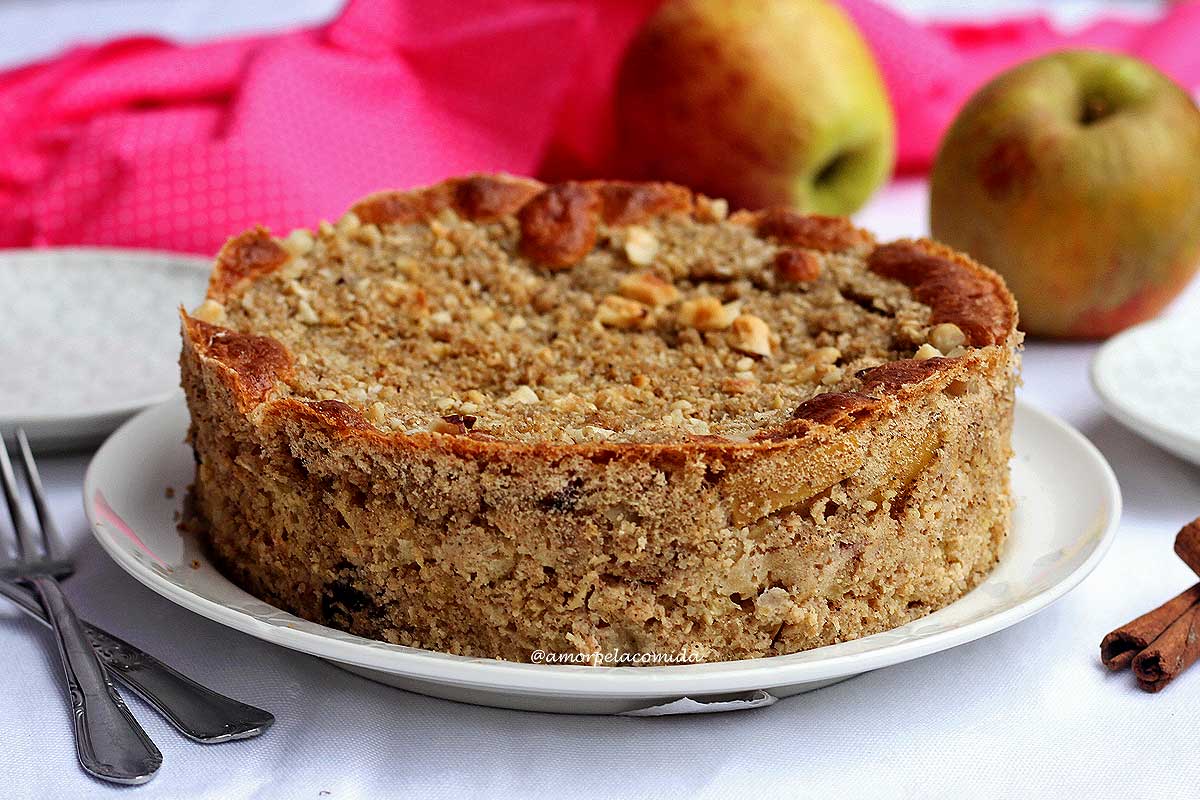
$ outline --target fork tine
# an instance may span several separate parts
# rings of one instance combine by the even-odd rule
[[[26,477],[34,504],[37,518],[40,526],[45,559],[56,559],[60,551],[59,544],[61,540],[45,499],[45,494],[39,472],[26,435],[23,429],[19,428],[16,432],[16,437],[21,454]]]
[[[34,533],[20,506],[20,500],[10,459],[4,438],[0,435],[0,486],[3,490],[11,519],[17,536],[17,559],[30,559],[36,557],[37,552],[34,548]]]

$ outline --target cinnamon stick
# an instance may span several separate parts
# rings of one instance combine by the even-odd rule
[[[1177,535],[1174,547],[1176,553],[1193,571],[1200,575],[1200,517],[1182,527]]]
[[[1139,653],[1147,648],[1200,601],[1200,582],[1151,611],[1107,634],[1101,642],[1101,659],[1105,666],[1114,671],[1128,667]]]
[[[1200,604],[1194,605],[1168,627],[1152,644],[1133,659],[1133,671],[1140,688],[1149,692],[1158,692],[1200,657]]]

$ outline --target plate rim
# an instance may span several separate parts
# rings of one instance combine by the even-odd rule
[[[977,620],[922,637],[894,643],[871,651],[835,654],[823,659],[788,663],[788,656],[667,666],[598,668],[578,665],[548,665],[455,655],[380,642],[309,622],[277,608],[280,617],[295,620],[302,628],[269,623],[228,605],[201,596],[162,577],[117,546],[115,538],[102,531],[94,500],[101,477],[96,469],[108,449],[120,447],[126,431],[156,413],[168,413],[167,406],[184,401],[181,392],[171,400],[144,410],[122,425],[97,452],[89,464],[84,482],[84,508],[94,537],[117,565],[146,587],[187,610],[258,639],[302,653],[417,680],[526,695],[627,698],[723,693],[792,685],[857,674],[898,664],[965,644],[1014,625],[1057,601],[1086,578],[1107,554],[1119,526],[1123,502],[1117,479],[1106,459],[1085,436],[1060,418],[1019,398],[1016,412],[1033,416],[1074,442],[1098,470],[1103,480],[1102,498],[1111,507],[1089,555],[1061,579],[1021,602]]]
[[[139,267],[150,268],[151,262],[172,261],[176,266],[201,272],[211,272],[213,259],[204,255],[170,250],[81,245],[13,248],[0,249],[0,262],[48,255],[85,256],[92,254],[127,257],[140,262]],[[122,403],[89,408],[86,412],[72,414],[22,415],[0,416],[0,427],[7,429],[27,428],[32,429],[61,424],[100,426],[123,420],[141,410],[167,402],[178,392],[178,387],[171,387],[160,392]],[[53,436],[39,436],[38,439],[58,440]]]
[[[1183,459],[1200,464],[1200,433],[1172,428],[1155,418],[1140,414],[1136,405],[1125,402],[1119,389],[1110,372],[1112,359],[1117,351],[1129,341],[1140,336],[1151,335],[1153,330],[1185,325],[1185,319],[1176,315],[1156,318],[1128,328],[1102,344],[1092,358],[1088,369],[1091,386],[1100,399],[1105,410],[1127,428],[1158,446]]]

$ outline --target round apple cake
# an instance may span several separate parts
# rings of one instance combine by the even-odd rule
[[[337,222],[275,238],[260,228],[232,238],[218,255],[205,303],[183,318],[182,374],[197,465],[190,512],[220,567],[245,590],[302,617],[375,639],[462,655],[528,660],[533,652],[638,656],[686,652],[689,660],[729,660],[788,653],[884,631],[940,608],[970,590],[995,564],[1011,519],[1008,465],[1019,344],[1015,303],[998,276],[962,255],[925,239],[881,244],[846,220],[779,209],[728,214],[727,204],[666,183],[541,182],[480,174],[417,190],[369,195]]]

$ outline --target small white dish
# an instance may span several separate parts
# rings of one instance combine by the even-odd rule
[[[0,432],[22,427],[38,449],[62,449],[93,444],[136,411],[169,398],[178,385],[179,323],[175,309],[181,304],[191,308],[203,299],[211,262],[199,256],[107,248],[64,248],[0,251],[0,366]]]
[[[1112,338],[1099,349],[1091,364],[1092,383],[1106,410],[1121,423],[1168,451],[1193,463],[1200,464],[1200,330],[1191,316],[1177,316],[1158,319],[1135,326]]]
[[[1012,532],[997,567],[979,587],[948,607],[900,628],[865,638],[795,654],[755,660],[657,667],[604,667],[541,665],[456,656],[369,640],[300,619],[245,593],[217,571],[194,539],[177,531],[173,517],[182,505],[183,488],[194,479],[191,449],[183,443],[189,417],[181,396],[132,418],[101,447],[89,467],[84,486],[86,511],[97,540],[122,568],[159,594],[196,613],[269,642],[326,659],[373,679],[423,694],[491,706],[569,713],[623,713],[692,698],[667,709],[691,711],[765,705],[779,697],[801,693],[856,675],[954,647],[1008,627],[1042,609],[1074,587],[1098,564],[1110,545],[1120,516],[1121,498],[1116,479],[1100,453],[1078,432],[1050,415],[1022,403],[1017,406],[1012,474],[1017,504]],[[727,703],[730,699],[749,695],[747,703]],[[174,498],[166,498],[166,486],[176,489]]]

